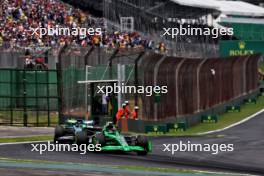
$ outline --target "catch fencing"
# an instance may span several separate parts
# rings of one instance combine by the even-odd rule
[[[57,92],[57,70],[41,70],[43,71],[35,70],[13,69],[0,69],[0,124],[12,125],[35,126],[49,126],[57,124],[58,118],[58,100],[59,98]]]
[[[135,80],[134,63],[135,60],[142,51],[143,50],[128,50],[122,51],[114,49],[108,49],[96,47],[83,47],[83,48],[71,46],[66,46],[60,51],[59,58],[59,64],[58,62],[60,88],[61,105],[60,109],[61,117],[94,117],[99,115],[107,116],[111,121],[117,111],[117,98],[115,94],[108,98],[111,100],[111,110],[107,115],[102,113],[102,109],[101,105],[102,99],[102,95],[97,93],[98,91],[97,85],[98,86],[114,84],[110,82],[105,82],[105,80],[118,80],[117,68],[117,64],[125,65],[124,74],[124,81],[126,85],[134,85]],[[128,100],[134,105],[134,96],[129,94],[124,94],[121,101]],[[91,81],[91,83],[83,84],[77,83],[80,81],[86,81]]]
[[[167,86],[168,90],[168,94],[160,94],[158,102],[155,97],[148,97],[144,95],[141,96],[143,106],[142,107],[142,117],[146,120],[153,120],[155,121],[169,119],[175,119],[209,109],[215,106],[232,100],[239,97],[250,93],[254,91],[258,88],[258,75],[257,71],[260,55],[242,56],[219,59],[215,58],[209,59],[201,59],[179,58],[168,57],[156,54],[150,54],[142,59],[140,65],[141,75],[140,84],[145,86],[149,85],[160,86]]]
[[[59,47],[49,48],[26,48],[12,47],[9,43],[4,43],[4,45],[0,47],[0,124],[6,125],[31,126],[47,126],[56,125],[58,121],[59,99],[58,92],[56,63],[58,59],[57,58],[60,49]],[[33,57],[46,57],[45,62],[47,64],[48,70],[44,70],[24,69],[25,65],[25,54],[28,50]]]
[[[117,79],[117,64],[121,64],[125,65],[125,78],[122,82],[126,85],[145,86],[167,86],[168,94],[154,95],[149,97],[144,94],[122,94],[122,102],[127,99],[130,103],[130,110],[136,105],[140,107],[139,114],[140,119],[155,121],[170,119],[178,119],[206,110],[223,103],[227,102],[255,91],[258,87],[258,80],[257,71],[259,55],[224,58],[194,59],[190,58],[172,57],[146,52],[142,53],[128,50],[124,51],[107,51],[100,48],[76,48],[68,46],[61,53],[60,59],[62,74],[61,93],[62,91],[62,105],[61,109],[62,115],[86,117],[92,115],[89,113],[100,113],[101,95],[96,94],[96,87],[91,84],[77,84],[82,80],[95,81]],[[111,83],[97,83],[96,85],[111,85]],[[112,113],[113,118],[118,107]]]

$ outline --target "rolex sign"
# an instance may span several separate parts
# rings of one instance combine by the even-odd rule
[[[235,40],[231,41],[220,41],[220,55],[221,57],[236,56],[247,55],[256,54],[261,53],[259,54],[264,54],[264,41],[247,41]]]

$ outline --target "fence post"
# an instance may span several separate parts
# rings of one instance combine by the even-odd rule
[[[243,67],[243,79],[244,77],[243,84],[243,95],[246,95],[247,93],[247,70],[246,72],[247,68],[247,65],[248,61],[250,58],[250,56],[247,56],[245,60],[244,58]]]
[[[144,50],[143,53],[142,51],[136,59],[135,62],[135,70],[134,75],[135,73],[134,78],[135,76],[134,80],[135,78],[134,82],[136,88],[137,87],[139,86],[138,75],[138,63],[139,61],[145,53]],[[138,94],[136,91],[135,98],[135,106],[138,106]]]
[[[49,83],[50,85],[49,80],[49,72],[50,71],[46,70],[46,83],[47,87],[46,85],[47,91],[47,96],[46,94],[47,98],[47,102],[48,114],[48,125],[50,128],[50,100],[49,102],[50,98],[49,93],[50,95],[49,90],[49,86],[50,88]]]
[[[63,101],[63,82],[62,77],[63,79],[62,64],[62,55],[66,49],[67,47],[67,45],[65,45],[60,49],[58,57],[58,63],[56,64],[57,68],[57,85],[58,97],[58,101],[59,117],[59,124],[63,123],[62,122],[62,118],[63,104],[62,105]]]
[[[94,48],[95,47],[91,47],[87,53],[86,53],[84,57],[84,61],[85,65],[88,65],[88,59],[92,52],[93,52]]]
[[[38,94],[38,77],[36,69],[35,72],[35,86],[36,92],[35,97],[36,95],[36,104],[37,118],[36,116],[37,120],[36,118],[37,124],[38,127],[39,125],[39,109]]]
[[[26,87],[26,71],[24,68],[23,73],[23,122],[24,126],[27,126],[28,124],[28,120],[27,107],[26,94],[27,96]]]
[[[112,64],[113,66],[112,62],[116,55],[117,55],[119,51],[117,48],[113,53],[108,60],[109,63],[108,64],[110,68],[109,72],[109,76],[110,78],[108,79],[113,79],[113,75]]]
[[[198,66],[197,71],[196,75],[197,73],[197,88],[196,86],[197,94],[197,109],[196,107],[198,113],[200,110],[200,97],[201,99],[200,94],[200,75],[201,69],[203,65],[207,60],[208,59],[203,59],[199,65]]]
[[[90,55],[91,55],[94,50],[94,47],[91,47],[85,55],[84,57],[85,69],[85,79],[87,82],[88,78],[88,73],[89,75],[88,70],[89,66],[88,65],[88,59]],[[89,109],[91,112],[91,106],[89,108],[88,101],[88,84],[85,84],[85,108],[86,112],[85,116],[88,120],[89,114]],[[89,83],[89,85],[91,89],[91,85]],[[91,97],[90,100],[91,101]],[[91,104],[91,102],[89,103]]]
[[[13,70],[10,70],[10,88],[11,88],[10,92],[11,90],[10,94],[11,92],[10,99],[11,110],[10,113],[11,117],[10,118],[10,124],[12,127],[13,123],[13,84],[14,86],[13,79]]]
[[[160,66],[167,56],[165,55],[163,55],[161,59],[160,57],[160,60],[155,64],[154,69],[154,77],[153,75],[154,82],[154,86],[159,86],[157,85],[158,83],[158,74]],[[154,105],[154,120],[157,121],[158,119],[158,102],[155,102]]]
[[[181,62],[180,60],[180,63],[176,66],[175,79],[175,83],[176,99],[176,115],[174,116],[178,116],[179,114],[179,95],[178,84],[179,80],[178,82],[179,76],[179,72],[181,67],[186,60],[186,58],[183,58]]]
[[[115,50],[112,54],[108,60],[109,72],[109,79],[113,79],[113,60],[119,52],[119,49],[115,49]],[[111,96],[112,97],[111,100],[111,104],[114,105],[115,105],[115,97],[113,93]],[[114,107],[112,113],[113,121],[114,123],[116,119],[115,117],[115,113],[117,112],[114,111]],[[114,83],[111,83],[112,88],[114,85]],[[119,104],[118,106],[117,110],[119,108]]]

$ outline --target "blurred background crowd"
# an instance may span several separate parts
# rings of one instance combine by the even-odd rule
[[[6,45],[8,48],[17,47],[23,48],[26,47],[48,47],[61,46],[67,43],[68,44],[79,46],[90,46],[103,47],[107,49],[118,48],[141,48],[158,50],[162,52],[166,52],[165,44],[161,42],[155,42],[149,39],[142,37],[139,33],[135,32],[130,33],[117,31],[106,31],[104,27],[104,19],[100,18],[96,18],[89,14],[88,12],[77,9],[59,0],[2,0],[0,7],[0,46]],[[81,36],[59,35],[47,36],[40,37],[36,34],[32,35],[32,28],[36,29],[37,27],[44,28],[94,28],[98,27],[102,28],[103,33],[99,36],[93,35],[88,35],[85,37]]]

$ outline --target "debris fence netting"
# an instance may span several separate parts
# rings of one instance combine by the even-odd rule
[[[258,75],[257,71],[260,55],[241,56],[226,58],[216,58],[198,59],[178,57],[166,56],[159,54],[147,52],[138,60],[136,59],[139,55],[125,55],[125,51],[114,55],[115,51],[109,52],[103,52],[97,49],[68,47],[61,55],[61,68],[62,72],[61,95],[62,99],[61,110],[64,115],[77,116],[83,117],[89,115],[90,111],[94,114],[100,114],[101,109],[102,95],[98,94],[96,87],[99,85],[113,85],[107,82],[88,84],[78,84],[78,81],[84,80],[93,81],[118,79],[117,64],[125,65],[124,79],[123,83],[128,86],[167,86],[167,93],[158,95],[146,96],[148,94],[138,94],[137,99],[135,94],[130,94],[126,93],[122,94],[122,102],[127,99],[130,103],[131,109],[137,104],[139,107],[139,118],[146,120],[151,120],[178,119],[213,107],[220,104],[237,98],[252,92],[258,88]],[[135,72],[136,67],[135,62],[137,62],[137,75]],[[115,103],[118,95],[114,95]],[[112,64],[109,63],[111,57]],[[85,65],[89,65],[88,70]],[[112,111],[112,115],[116,112]],[[117,105],[112,104],[112,107]]]
[[[145,86],[149,85],[158,86],[167,86],[168,94],[159,94],[159,100],[154,96],[149,97],[141,94],[142,104],[142,117],[146,120],[162,120],[180,117],[192,114],[204,110],[206,110],[214,106],[231,100],[252,92],[258,88],[258,79],[257,75],[258,61],[261,55],[241,56],[226,58],[197,59],[164,57],[162,55],[152,54],[153,55],[148,55],[143,58],[140,65],[141,75],[140,83]]]
[[[66,116],[77,116],[81,117],[85,116],[85,85],[83,84],[78,84],[78,81],[83,80],[85,80],[85,61],[84,59],[86,50],[83,48],[72,47],[68,47],[62,52],[61,50],[61,59],[59,64],[62,64],[60,65],[61,71],[61,103],[61,113]]]

